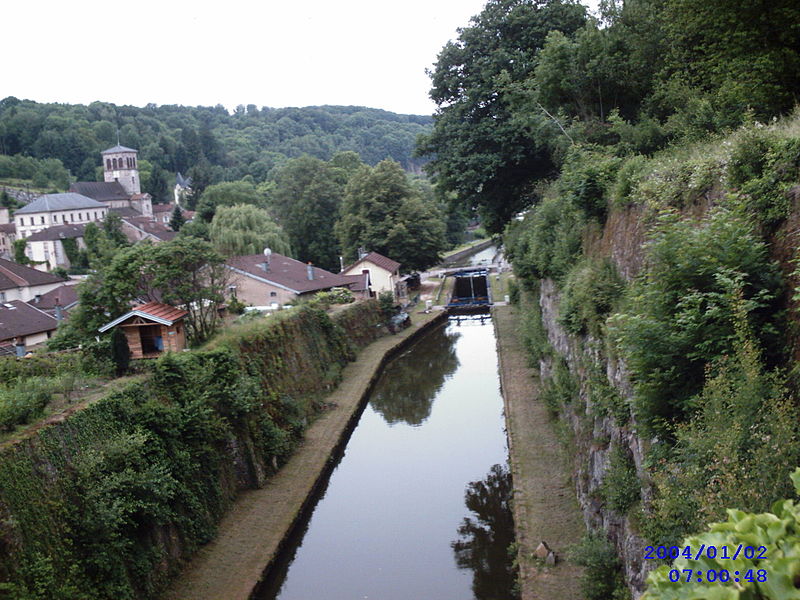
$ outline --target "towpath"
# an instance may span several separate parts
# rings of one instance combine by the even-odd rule
[[[511,306],[495,306],[492,311],[497,337],[502,391],[505,405],[514,493],[513,507],[520,569],[521,600],[577,600],[581,598],[578,580],[581,574],[581,568],[565,560],[568,547],[580,540],[585,529],[575,495],[568,459],[544,404],[538,397],[538,380],[535,370],[528,366],[528,358],[519,336],[521,314],[518,308]],[[557,565],[551,567],[534,558],[533,554],[540,541],[545,541],[558,557]]]

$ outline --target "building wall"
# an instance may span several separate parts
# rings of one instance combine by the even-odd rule
[[[173,351],[178,352],[183,351],[186,347],[185,327],[183,322],[180,321],[172,326],[160,325],[163,348],[163,352]],[[140,326],[132,325],[127,326],[121,324],[124,333],[131,353],[131,358],[143,358],[140,333],[139,332]],[[159,325],[154,322],[153,325]]]
[[[82,209],[63,211],[58,211],[15,215],[14,220],[17,238],[26,238],[35,233],[55,225],[87,223],[100,221],[104,219],[108,209],[105,207],[100,208]]]
[[[63,282],[57,282],[48,284],[26,287],[12,288],[0,291],[0,302],[9,302],[13,300],[19,300],[27,302],[35,298],[36,295],[42,295],[61,286]]]
[[[230,285],[235,285],[236,289],[235,294],[239,301],[255,306],[268,306],[275,302],[281,305],[294,301],[297,297],[295,293],[279,287],[266,283],[258,281],[254,279],[235,272],[233,272]]]
[[[48,272],[59,266],[63,267],[68,269],[71,265],[61,240],[45,240],[43,241],[29,241],[26,245],[26,255],[35,263],[34,267],[39,270]],[[77,237],[76,242],[79,250],[87,248],[86,247],[83,237]]]
[[[384,291],[389,291],[394,295],[396,292],[395,285],[398,279],[389,271],[370,262],[363,262],[350,269],[344,271],[343,274],[348,275],[356,275],[361,273],[365,270],[369,270],[372,291],[378,294]]]

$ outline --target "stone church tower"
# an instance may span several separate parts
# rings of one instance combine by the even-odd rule
[[[102,152],[104,167],[104,182],[111,182],[118,181],[129,195],[141,194],[140,181],[137,158],[138,151],[121,145],[117,145]]]

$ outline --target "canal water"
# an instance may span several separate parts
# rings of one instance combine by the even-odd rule
[[[451,317],[449,322],[435,328],[387,365],[337,465],[315,507],[281,560],[272,569],[258,598],[288,600],[404,600],[415,599],[456,600],[513,598],[514,576],[507,547],[513,542],[513,524],[509,504],[511,489],[493,328],[489,318],[469,319]]]

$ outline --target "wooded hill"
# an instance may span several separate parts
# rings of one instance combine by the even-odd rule
[[[140,150],[139,158],[160,169],[192,175],[208,183],[237,180],[250,176],[255,184],[266,180],[271,170],[288,159],[306,154],[327,161],[338,151],[356,151],[366,163],[374,165],[387,157],[397,161],[408,171],[418,171],[424,160],[412,157],[417,136],[428,131],[432,120],[429,116],[401,115],[382,110],[362,107],[326,106],[298,108],[259,108],[254,105],[240,106],[231,114],[221,104],[214,107],[157,106],[151,103],[144,107],[122,106],[101,102],[82,105],[43,103],[9,97],[0,101],[0,177],[32,178],[31,174],[22,173],[8,157],[17,156],[60,160],[74,179],[94,181],[102,150],[117,143],[118,131],[120,144]],[[143,169],[142,180],[147,188],[146,174]],[[53,184],[61,180],[55,175],[51,178]]]

